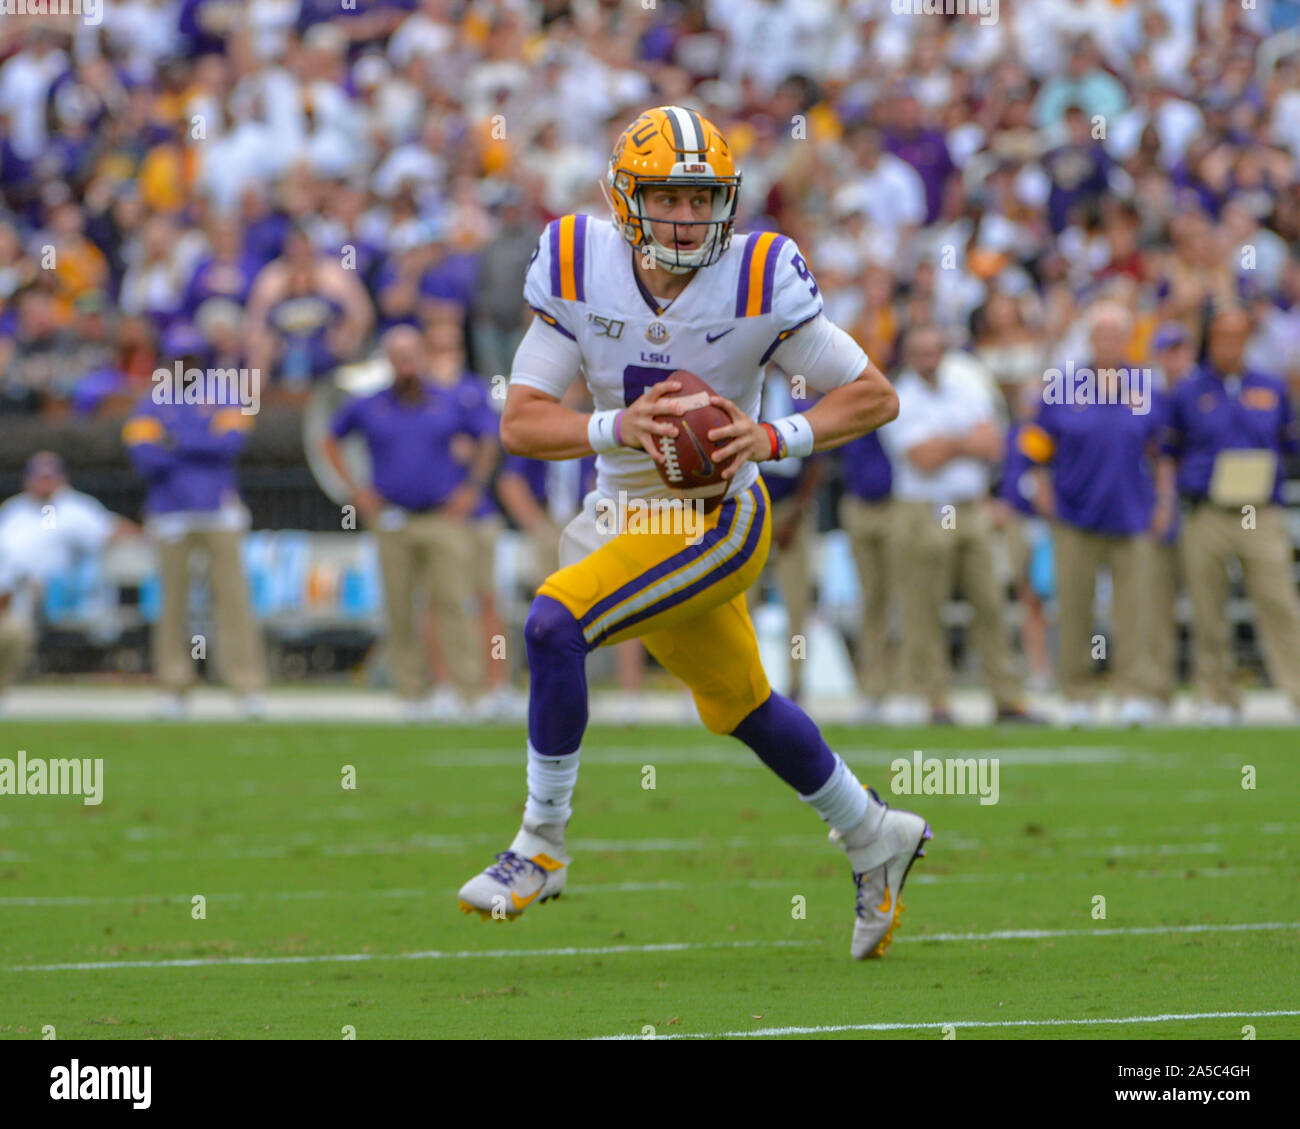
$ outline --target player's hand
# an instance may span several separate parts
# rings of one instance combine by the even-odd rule
[[[732,460],[722,473],[724,479],[732,479],[745,463],[751,459],[756,462],[769,457],[771,452],[771,441],[767,431],[732,402],[724,397],[713,395],[710,399],[710,403],[726,412],[732,422],[721,427],[710,430],[706,435],[711,442],[731,441],[714,452],[712,458],[717,463],[726,463],[728,459]]]
[[[623,413],[619,423],[620,436],[623,446],[643,449],[661,466],[665,461],[656,439],[662,435],[673,439],[679,433],[676,424],[656,417],[685,415],[685,409],[680,402],[672,399],[672,394],[682,389],[680,381],[665,380],[649,387]]]

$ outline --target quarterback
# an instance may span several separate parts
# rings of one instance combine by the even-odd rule
[[[849,858],[857,893],[851,952],[856,959],[884,954],[900,914],[903,883],[931,830],[922,816],[890,808],[862,784],[800,707],[769,688],[744,595],[763,569],[771,537],[769,502],[756,462],[835,448],[896,418],[899,402],[890,384],[851,338],[825,318],[816,282],[793,240],[769,231],[733,237],[740,179],[726,141],[712,123],[690,109],[672,106],[649,110],[630,124],[616,143],[604,184],[613,222],[572,214],[549,224],[527,270],[524,293],[536,316],[516,354],[501,422],[502,445],[513,454],[554,461],[597,454],[597,486],[563,534],[560,567],[538,589],[524,626],[530,677],[525,809],[521,828],[508,849],[458,892],[462,910],[500,919],[518,917],[530,904],[560,897],[572,861],[564,843],[588,715],[585,658],[593,648],[638,637],[661,664],[689,687],[704,725],[743,742],[820,816]],[[704,517],[704,534],[598,530],[595,511],[601,499],[673,496],[658,475],[662,438],[677,435],[672,418],[686,413],[671,374],[682,369],[706,380],[730,422],[709,432],[716,464],[727,463],[724,499]],[[764,367],[771,361],[824,395],[806,412],[758,422]],[[583,415],[560,403],[578,375],[584,376],[597,410]]]

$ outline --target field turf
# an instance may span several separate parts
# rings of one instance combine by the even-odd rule
[[[461,915],[456,888],[506,846],[517,827],[523,792],[522,729],[261,724],[6,724],[3,756],[104,758],[105,799],[95,808],[74,797],[0,797],[0,1037],[34,1039],[50,1024],[61,1038],[344,1038],[519,1038],[786,1034],[834,1038],[1189,1038],[1300,1038],[1300,742],[1295,731],[826,730],[829,741],[888,800],[926,815],[936,837],[909,877],[896,943],[884,960],[853,963],[848,954],[854,895],[846,861],[816,816],[737,742],[698,729],[597,727],[589,731],[569,839],[575,861],[565,896],[507,924]],[[928,756],[998,757],[1000,795],[993,806],[970,796],[892,796],[890,761],[918,749]],[[1245,765],[1254,766],[1255,788],[1242,788]],[[345,765],[355,768],[355,789],[343,788]]]

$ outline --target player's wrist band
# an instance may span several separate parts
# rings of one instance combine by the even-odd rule
[[[606,453],[614,451],[622,446],[617,425],[621,410],[606,410],[592,413],[589,419],[588,430],[588,442],[596,453]]]
[[[781,434],[771,422],[762,422],[761,426],[768,434],[770,446],[769,460],[778,460],[784,456],[785,443]]]
[[[812,427],[803,413],[796,413],[772,422],[773,427],[783,440],[784,454],[793,457],[809,457],[814,451],[814,436]]]

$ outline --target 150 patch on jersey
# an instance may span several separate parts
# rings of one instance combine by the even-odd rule
[[[595,332],[597,336],[604,336],[614,339],[621,338],[625,323],[622,321],[600,316],[594,313],[588,313],[588,321],[595,326]]]

